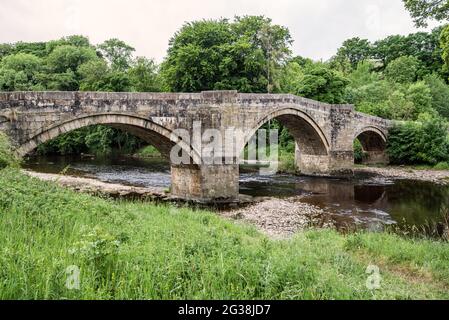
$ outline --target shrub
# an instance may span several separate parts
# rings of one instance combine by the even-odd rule
[[[447,130],[447,124],[439,118],[428,118],[421,121],[411,122],[405,122],[394,127],[390,132],[388,147],[388,151],[390,159],[393,164],[426,164],[435,165],[441,162],[447,162],[449,159],[449,140]]]
[[[354,159],[356,163],[363,163],[364,153],[362,145],[358,139],[356,139],[354,143]]]
[[[0,169],[4,168],[8,166],[17,166],[18,164],[18,159],[13,152],[9,139],[4,133],[0,132]]]
[[[434,166],[435,171],[436,170],[449,170],[449,162],[441,162]]]

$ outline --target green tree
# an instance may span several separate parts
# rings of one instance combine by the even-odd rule
[[[333,57],[332,60],[336,65],[342,66],[346,61],[350,64],[352,68],[356,68],[359,63],[366,60],[370,59],[372,56],[372,44],[367,40],[356,37],[345,41],[342,45],[338,50],[336,56]]]
[[[420,114],[427,113],[433,113],[432,104],[432,99],[431,90],[428,86],[424,81],[422,81],[411,84],[407,90],[407,100],[413,103],[414,109],[412,117],[415,121]]]
[[[168,90],[193,92],[197,91],[219,89],[233,89],[245,92],[264,92],[277,86],[278,69],[289,53],[290,35],[287,29],[271,24],[271,20],[263,17],[237,17],[233,23],[225,19],[219,20],[198,21],[186,24],[171,38],[167,56],[161,67],[161,72],[163,76]]]
[[[55,48],[48,56],[46,60],[48,66],[52,72],[57,73],[63,73],[69,70],[76,72],[79,66],[87,62],[87,61],[97,59],[96,53],[93,49],[84,47],[76,47],[72,45],[63,45]]]
[[[52,74],[51,84],[47,84],[47,86],[56,89],[62,90],[75,91],[79,89],[79,81],[81,80],[81,76],[78,72],[78,68],[85,63],[89,61],[98,59],[95,50],[89,47],[78,47],[71,45],[62,45],[56,47],[46,58],[46,65],[47,69],[46,72]]]
[[[448,25],[442,30],[440,38],[440,44],[442,51],[442,58],[444,62],[444,67],[443,69],[447,72],[449,72],[449,25]]]
[[[14,46],[10,44],[0,44],[0,63],[3,58],[3,57],[7,56],[11,54],[13,54]]]
[[[154,61],[143,57],[136,58],[136,60],[128,71],[132,89],[133,91],[142,92],[157,92],[161,91],[161,83],[158,73],[158,67]]]
[[[304,76],[303,67],[294,60],[292,60],[284,66],[283,70],[280,77],[280,91],[284,93],[289,93],[296,94],[299,90],[300,85],[301,87],[301,82]]]
[[[440,35],[442,31],[442,27],[438,27],[429,32],[423,32],[413,33],[406,36],[396,35],[385,38],[374,43],[372,50],[372,57],[379,60],[381,63],[380,70],[384,69],[389,63],[400,57],[406,56],[410,56],[414,57],[420,61],[419,69],[417,73],[420,77],[433,72],[441,73],[441,67],[443,66],[442,53],[440,46]]]
[[[425,82],[429,88],[431,93],[431,98],[432,108],[438,112],[442,116],[449,120],[449,86],[436,74],[431,74],[424,77]]]
[[[279,87],[278,81],[280,76],[280,71],[283,64],[290,55],[291,53],[289,46],[292,42],[289,30],[281,26],[272,24],[272,20],[263,16],[246,16],[242,17],[236,17],[235,22],[231,26],[235,35],[238,37],[245,37],[254,49],[261,49],[266,62],[266,66],[267,92],[270,93],[275,89]]]
[[[32,43],[24,42],[18,42],[14,44],[12,54],[17,53],[22,53],[31,54],[37,56],[41,58],[45,57],[46,53],[46,43],[44,42],[30,42]]]
[[[94,59],[96,60],[91,60],[79,66],[78,71],[81,77],[80,86],[80,91],[103,91],[105,82],[105,76],[109,73],[109,69],[107,64],[105,60],[99,59]]]
[[[80,35],[74,35],[66,37],[57,40],[53,40],[46,43],[45,44],[45,55],[49,55],[55,49],[60,46],[67,46],[67,45],[71,46],[89,48],[94,49],[94,48],[90,43],[88,38],[84,36]]]
[[[380,78],[378,73],[374,72],[375,67],[373,63],[369,61],[362,61],[357,64],[356,68],[348,77],[350,81],[352,87],[360,87],[371,83],[378,82]]]
[[[444,62],[442,58],[442,50],[440,44],[440,37],[443,30],[443,26],[435,28],[430,32],[420,32],[411,34],[405,37],[405,43],[407,50],[407,55],[415,57],[421,62],[417,73],[419,78],[421,78],[428,74],[435,73],[442,74],[442,69]]]
[[[449,16],[449,1],[445,0],[403,0],[406,8],[410,13],[417,27],[427,27],[427,22],[432,19],[434,20],[441,21],[448,20]]]
[[[5,91],[33,90],[41,88],[38,82],[37,77],[42,67],[42,60],[35,55],[23,53],[16,54],[10,55],[2,59],[0,66],[0,90]]]
[[[82,79],[80,83],[80,91],[95,91],[118,92],[131,91],[131,81],[129,76],[126,72],[110,69],[105,61],[100,59],[96,59],[87,62],[79,67],[78,72]]]
[[[108,62],[112,68],[117,71],[126,71],[130,67],[132,59],[132,55],[135,49],[119,39],[114,38],[106,41],[97,46],[103,56]]]
[[[388,80],[392,82],[400,83],[404,84],[405,83],[411,83],[415,81],[417,77],[417,73],[419,66],[419,61],[414,57],[408,56],[404,56],[398,58],[390,63],[385,70],[385,75]]]
[[[385,67],[392,61],[398,58],[403,56],[407,56],[409,52],[406,44],[405,37],[398,35],[392,35],[394,36],[389,36],[384,39],[374,42],[373,55],[374,57],[382,62],[383,67]]]
[[[297,91],[292,93],[308,98],[324,102],[338,104],[345,102],[345,93],[346,87],[349,83],[348,79],[338,73],[322,63],[315,63],[306,66],[303,70],[303,76],[298,80]]]

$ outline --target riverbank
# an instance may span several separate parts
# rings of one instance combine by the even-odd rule
[[[63,187],[69,188],[75,191],[95,195],[104,196],[121,199],[137,199],[144,200],[144,199],[156,201],[169,200],[169,191],[163,188],[151,187],[142,187],[128,186],[121,184],[103,182],[93,178],[75,177],[58,174],[41,173],[28,170],[21,170],[22,173],[28,176],[44,181],[54,182]]]
[[[231,220],[250,224],[255,226],[262,232],[270,237],[278,239],[284,239],[292,236],[296,233],[312,226],[327,227],[333,226],[331,222],[326,220],[326,215],[323,210],[317,207],[291,199],[258,198],[246,197],[242,195],[241,207],[236,209],[219,210],[215,211],[218,215]],[[140,187],[128,186],[116,183],[108,183],[89,178],[68,176],[57,174],[51,174],[22,170],[25,175],[47,182],[53,182],[63,187],[79,192],[85,193],[96,196],[104,196],[116,199],[126,199],[142,201],[169,202],[177,202],[178,199],[171,197],[168,191],[163,188],[149,187]]]
[[[238,299],[449,299],[449,244],[430,240],[408,239],[388,233],[357,233],[344,235],[327,228],[307,228],[287,240],[274,240],[265,236],[246,223],[235,223],[211,213],[166,205],[161,206],[137,201],[113,201],[75,192],[61,187],[53,182],[45,182],[25,175],[14,169],[0,170],[0,262],[2,266],[0,299]],[[66,286],[66,270],[70,265],[81,269],[80,290],[69,290]],[[372,264],[380,269],[381,280],[377,288],[370,287],[366,270]]]
[[[280,181],[270,179],[268,184],[258,182],[259,177],[243,176],[242,188],[247,195],[240,195],[239,201],[234,203],[219,203],[212,205],[178,199],[171,196],[167,187],[139,187],[131,181],[129,186],[123,176],[106,174],[101,178],[92,174],[73,176],[56,174],[40,173],[31,170],[24,173],[45,181],[52,181],[76,191],[109,198],[164,203],[188,204],[195,208],[199,207],[211,210],[228,219],[253,225],[260,231],[272,238],[283,239],[291,237],[296,233],[310,227],[332,226],[342,232],[353,231],[361,229],[380,230],[387,225],[398,223],[398,229],[418,228],[423,234],[433,234],[440,224],[445,222],[443,212],[434,207],[446,204],[447,189],[442,189],[433,183],[429,186],[425,183],[413,193],[414,188],[420,182],[413,180],[395,183],[390,180],[401,179],[392,175],[390,170],[382,177],[375,173],[358,171],[359,177],[353,181],[323,180],[304,177],[279,177]],[[394,195],[404,191],[399,204]],[[393,207],[389,207],[390,203],[384,201],[391,198]],[[409,216],[409,210],[413,211],[413,217]],[[426,197],[430,193],[433,201]],[[134,170],[128,175],[133,176]],[[253,186],[251,181],[257,181]],[[375,206],[374,201],[380,201]],[[427,208],[433,206],[431,211]],[[375,185],[381,184],[382,188]],[[117,179],[111,180],[111,176]],[[287,194],[284,190],[290,190]]]
[[[449,185],[449,170],[441,170],[419,169],[414,168],[410,167],[400,167],[394,166],[382,167],[378,167],[356,166],[355,171],[356,174],[371,174],[385,178],[393,179],[410,180],[425,181],[430,182],[441,185]]]

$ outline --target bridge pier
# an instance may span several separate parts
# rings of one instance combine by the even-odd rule
[[[385,151],[365,151],[363,157],[362,164],[369,165],[387,165],[389,162],[388,156]]]
[[[351,177],[354,173],[353,169],[354,163],[354,155],[353,151],[341,152],[332,152],[328,155],[310,155],[302,153],[297,146],[296,151],[296,164],[298,172],[304,175],[313,176],[338,177]]]
[[[239,193],[239,165],[172,165],[171,169],[172,183],[172,195],[183,199],[209,202],[218,201],[230,201],[237,200]]]

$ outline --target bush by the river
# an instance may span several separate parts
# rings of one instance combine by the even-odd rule
[[[14,153],[8,137],[7,136],[7,135],[2,132],[0,132],[0,169],[4,168],[8,166],[16,166],[19,162],[17,157],[16,157]]]
[[[449,161],[449,146],[448,127],[447,123],[440,118],[425,117],[420,121],[411,122],[406,122],[398,124],[389,132],[388,150],[390,161],[394,164],[426,164],[435,165],[439,163]]]

